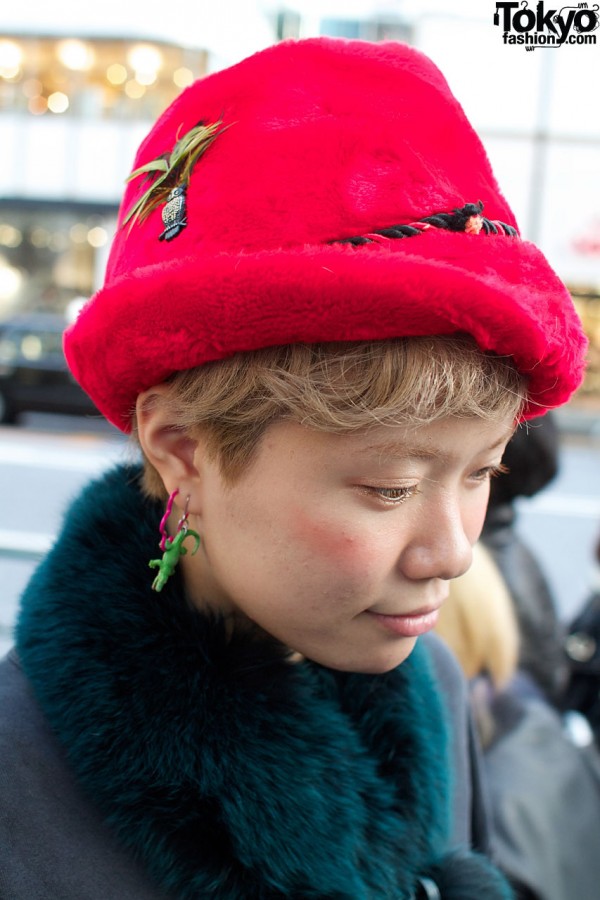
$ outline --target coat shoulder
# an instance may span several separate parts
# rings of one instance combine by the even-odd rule
[[[9,897],[13,900],[46,900],[51,895],[66,900],[104,900],[109,895],[123,900],[165,900],[134,861],[117,846],[110,831],[83,794],[72,775],[65,757],[34,697],[28,681],[21,669],[15,652],[11,651],[0,663],[0,853],[0,897]],[[86,861],[85,867],[74,863],[77,859]]]

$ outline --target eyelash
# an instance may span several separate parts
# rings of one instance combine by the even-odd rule
[[[389,505],[399,505],[421,492],[416,485],[406,487],[389,488],[367,487],[366,491]],[[472,474],[471,478],[478,482],[484,482],[503,474],[507,474],[509,470],[506,466],[500,464],[486,467],[485,467]]]
[[[508,474],[509,470],[506,466],[500,464],[496,465],[485,467],[475,472],[471,477],[478,481],[486,481],[504,474]]]
[[[386,488],[371,487],[367,488],[368,492],[375,495],[377,498],[390,505],[399,505],[419,493],[419,488],[415,485],[406,487]]]

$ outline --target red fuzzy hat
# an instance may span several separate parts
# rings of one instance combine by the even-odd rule
[[[532,416],[565,402],[581,382],[586,341],[568,293],[539,250],[518,237],[512,212],[498,188],[483,148],[439,70],[421,53],[405,45],[319,38],[279,44],[193,84],[166,110],[140,148],[124,199],[103,288],[91,299],[65,337],[66,355],[73,374],[108,419],[127,432],[137,394],[177,372],[242,351],[289,343],[366,340],[463,332],[471,334],[482,349],[510,356],[529,379],[531,400],[525,415]]]

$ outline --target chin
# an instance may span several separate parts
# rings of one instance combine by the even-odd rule
[[[340,671],[374,675],[379,674],[384,674],[398,667],[409,657],[416,644],[417,638],[403,641],[401,646],[383,648],[379,653],[375,652],[364,656],[333,661],[315,660],[326,667]]]

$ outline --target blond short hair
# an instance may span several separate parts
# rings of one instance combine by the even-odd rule
[[[218,459],[224,477],[233,482],[246,469],[268,425],[284,418],[321,431],[341,433],[364,430],[375,425],[422,425],[446,416],[477,417],[490,421],[510,416],[517,420],[526,398],[525,379],[517,371],[510,359],[482,352],[468,335],[415,337],[384,341],[286,345],[237,354],[230,358],[176,374],[168,381],[168,391],[154,400],[168,405],[175,427],[192,435],[203,432],[211,457]],[[165,497],[163,484],[154,468],[146,461],[143,485],[150,496]]]

